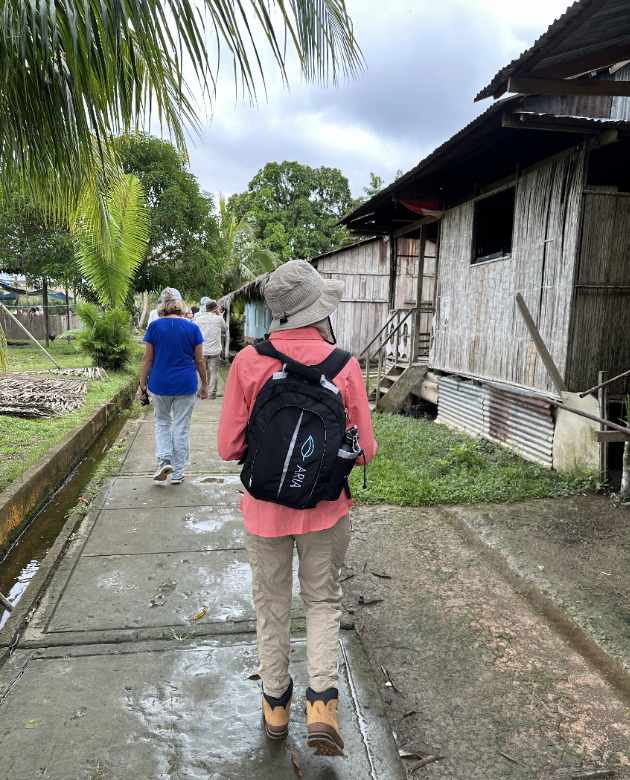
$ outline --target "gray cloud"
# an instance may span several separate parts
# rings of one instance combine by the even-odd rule
[[[191,169],[204,188],[214,193],[242,191],[259,168],[269,161],[294,160],[314,166],[326,165],[340,168],[349,179],[354,193],[359,195],[372,170],[390,182],[398,168],[407,170],[486,108],[491,103],[474,104],[474,94],[489,81],[496,71],[528,46],[565,7],[564,0],[521,0],[507,4],[502,0],[414,0],[349,0],[348,4],[368,69],[362,78],[334,89],[299,83],[299,76],[289,91],[283,90],[272,64],[266,60],[268,93],[255,108],[235,102],[233,86],[226,77],[221,80],[212,123],[204,129],[203,137],[190,145]]]

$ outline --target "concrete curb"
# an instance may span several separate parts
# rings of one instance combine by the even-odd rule
[[[61,485],[84,456],[88,449],[108,425],[118,414],[126,402],[131,399],[137,384],[137,378],[133,378],[108,401],[98,406],[93,412],[52,447],[37,461],[7,487],[0,495],[0,558],[6,553],[12,543],[57,488]]]
[[[73,536],[92,512],[100,513],[101,502],[90,505],[87,514],[78,503],[70,512],[62,530],[42,562],[38,570],[24,592],[4,626],[0,631],[0,668],[2,667],[14,648],[46,591],[60,563],[70,547]],[[128,420],[111,448],[126,441],[125,451],[118,457],[118,467],[122,463],[129,447],[135,438],[138,428],[134,424],[135,420]],[[87,506],[95,486],[95,478],[86,485],[82,498],[87,502],[82,506]],[[134,434],[129,438],[130,433]]]

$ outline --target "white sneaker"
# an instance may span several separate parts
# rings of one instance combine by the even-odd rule
[[[167,477],[173,470],[170,461],[166,460],[161,460],[157,470],[153,477],[153,480],[158,481],[165,481]]]

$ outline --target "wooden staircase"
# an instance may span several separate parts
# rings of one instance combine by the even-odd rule
[[[428,368],[426,364],[417,364],[411,365],[404,363],[396,363],[381,377],[380,396],[378,403],[378,410],[384,412],[393,412],[400,408],[404,401],[418,383],[422,381],[427,372]],[[370,408],[373,412],[377,408],[376,399],[376,388],[373,388],[368,397]]]

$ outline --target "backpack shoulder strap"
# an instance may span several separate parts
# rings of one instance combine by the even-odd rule
[[[336,347],[326,359],[316,366],[328,379],[334,379],[347,364],[352,356],[351,353]]]
[[[267,339],[260,342],[254,345],[254,349],[261,355],[281,360],[281,354],[276,350],[271,341]]]

